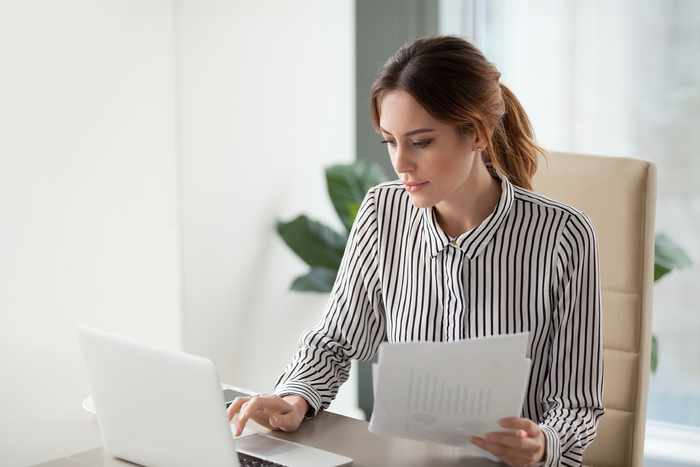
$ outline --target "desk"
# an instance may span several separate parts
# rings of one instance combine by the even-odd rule
[[[459,448],[377,435],[368,431],[368,423],[331,412],[324,411],[312,419],[306,419],[295,433],[286,433],[279,431],[270,432],[273,436],[328,450],[354,459],[353,467],[403,467],[420,466],[441,467],[446,466],[491,467],[501,465],[479,456],[471,447]],[[113,458],[101,448],[98,448],[41,464],[34,467],[126,467],[135,465],[130,463]],[[232,386],[223,385],[225,389]]]
[[[445,466],[492,467],[499,465],[485,458],[475,457],[468,448],[458,448],[376,435],[367,430],[367,422],[328,412],[323,412],[312,419],[305,420],[299,430],[293,433],[272,432],[273,436],[294,441],[324,449],[353,458],[355,467],[396,467],[421,466],[440,467]],[[134,464],[115,459],[104,452],[101,447],[62,459],[52,461],[34,467],[126,467]]]

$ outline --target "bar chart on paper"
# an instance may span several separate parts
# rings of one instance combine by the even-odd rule
[[[408,376],[407,399],[407,410],[413,414],[417,421],[429,422],[436,417],[443,416],[460,416],[464,418],[473,417],[479,418],[487,415],[491,409],[491,392],[486,387],[476,387],[465,384],[453,384],[427,371],[411,369]]]
[[[531,360],[524,357],[527,333],[505,337],[446,343],[410,343],[382,344],[379,361],[375,368],[375,405],[369,428],[373,432],[464,447],[468,437],[502,429],[498,424],[499,419],[506,416],[520,416]]]

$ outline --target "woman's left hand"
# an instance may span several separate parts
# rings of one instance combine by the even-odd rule
[[[499,420],[499,424],[504,428],[512,429],[514,431],[505,431],[491,432],[482,437],[474,437],[470,439],[475,445],[495,455],[508,465],[512,467],[524,467],[543,461],[546,447],[546,439],[543,432],[539,426],[531,420],[517,417],[508,417]]]

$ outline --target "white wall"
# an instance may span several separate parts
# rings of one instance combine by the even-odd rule
[[[90,1],[34,2],[0,1],[0,307],[0,466],[26,466],[93,447],[101,442],[94,418],[81,409],[81,401],[89,390],[73,326],[80,321],[165,346],[180,347],[180,309],[177,183],[174,124],[174,70],[172,5],[170,1]]]
[[[354,160],[354,5],[352,1],[332,2],[320,0],[296,2],[266,0],[242,2],[181,2],[178,16],[179,60],[178,77],[182,161],[184,276],[184,342],[186,350],[212,357],[225,381],[259,391],[269,391],[295,349],[301,332],[316,323],[326,304],[326,296],[292,293],[287,288],[293,277],[304,272],[306,268],[280,240],[274,229],[275,218],[289,219],[302,211],[337,226],[336,218],[326,194],[323,166]],[[352,376],[332,409],[351,414],[357,398]]]
[[[84,1],[0,2],[0,214],[0,466],[26,466],[100,445],[96,420],[79,407],[89,388],[74,329],[79,322],[131,336],[154,345],[181,348],[211,357],[219,367],[222,380],[261,391],[268,391],[294,349],[300,333],[318,320],[327,298],[288,292],[289,281],[305,269],[274,234],[274,220],[306,212],[324,221],[338,223],[325,193],[322,166],[354,159],[354,15],[352,2],[306,2]],[[357,414],[354,381],[347,383],[334,409],[347,414]]]

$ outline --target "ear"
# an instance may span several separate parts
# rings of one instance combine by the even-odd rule
[[[482,151],[486,146],[486,140],[482,137],[480,133],[473,125],[463,124],[457,127],[457,133],[463,137],[470,138],[472,142],[471,147],[475,149],[479,147]]]
[[[473,146],[474,148],[478,148],[483,151],[485,149],[486,145],[486,141],[478,131],[474,131],[473,136]]]

